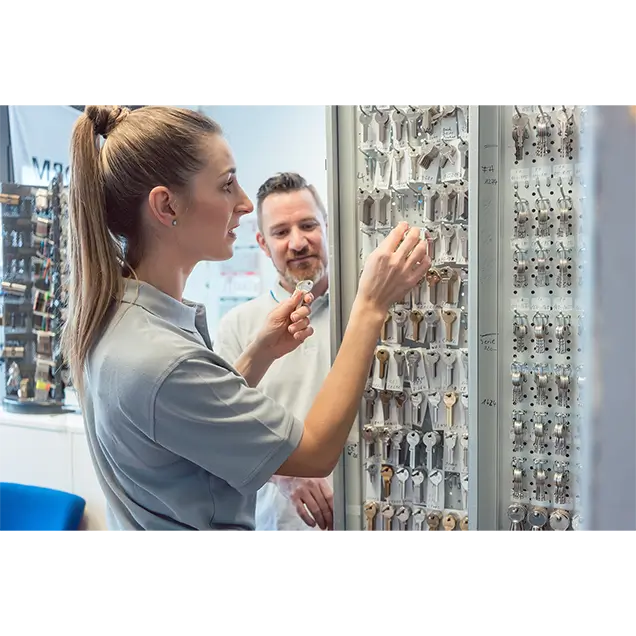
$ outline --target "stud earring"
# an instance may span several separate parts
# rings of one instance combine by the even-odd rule
[[[172,225],[175,226],[177,225],[177,220],[175,219],[172,220]]]

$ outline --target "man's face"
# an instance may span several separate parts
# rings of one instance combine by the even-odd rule
[[[262,204],[262,232],[257,233],[258,244],[271,259],[277,271],[289,285],[294,286],[301,280],[311,280],[316,283],[326,276],[328,264],[326,237],[326,221],[311,192],[306,189],[288,193],[274,193],[265,198]]]

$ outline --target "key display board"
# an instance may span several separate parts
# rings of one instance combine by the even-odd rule
[[[374,531],[406,530],[413,531],[482,529],[543,530],[578,529],[581,518],[579,484],[581,465],[580,417],[584,407],[583,339],[587,314],[581,289],[586,279],[585,190],[580,156],[585,140],[586,108],[557,106],[479,107],[457,106],[366,105],[334,108],[330,114],[331,132],[332,259],[333,333],[341,336],[365,259],[400,220],[420,227],[434,263],[421,285],[389,311],[380,335],[358,419],[347,445],[335,491],[344,528]]]
[[[59,336],[62,323],[66,284],[64,273],[64,256],[66,244],[67,196],[60,176],[54,179],[48,189],[12,184],[0,184],[0,204],[2,212],[2,365],[4,372],[4,407],[8,409],[41,413],[58,412],[63,409],[65,388],[68,374],[59,350]]]

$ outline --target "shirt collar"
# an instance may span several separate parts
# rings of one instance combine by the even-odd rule
[[[122,302],[138,306],[182,329],[193,333],[197,331],[195,324],[197,314],[201,314],[203,310],[201,306],[186,300],[180,302],[147,283],[126,279]]]

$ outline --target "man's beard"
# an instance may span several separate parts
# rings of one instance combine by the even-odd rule
[[[288,284],[294,287],[301,281],[306,280],[310,280],[315,284],[323,278],[326,273],[326,267],[318,255],[313,255],[314,259],[305,262],[305,266],[290,268],[288,265],[282,273],[279,269],[279,273]],[[302,254],[296,258],[302,258]]]

